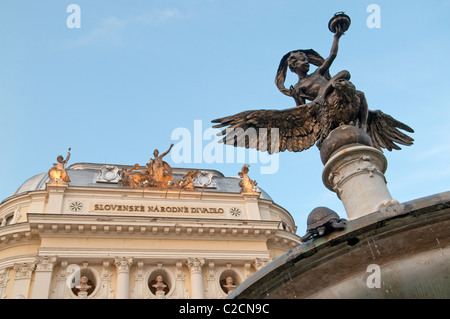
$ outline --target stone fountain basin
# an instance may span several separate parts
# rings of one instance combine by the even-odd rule
[[[345,229],[303,243],[271,262],[240,285],[228,298],[235,299],[257,299],[350,298],[450,298],[450,191],[388,207],[368,215],[350,221]],[[374,274],[370,265],[379,266],[380,288],[373,287],[372,281]]]

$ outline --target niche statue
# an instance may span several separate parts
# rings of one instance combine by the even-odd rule
[[[237,286],[236,284],[235,286],[234,279],[230,276],[226,278],[224,286],[223,284],[222,286],[227,294],[231,294],[231,292],[235,290]]]

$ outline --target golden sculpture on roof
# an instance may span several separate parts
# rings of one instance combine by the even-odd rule
[[[197,169],[196,171],[190,170],[186,173],[183,175],[182,179],[176,180],[174,184],[174,187],[177,188],[189,189],[193,189],[195,188],[194,184],[194,180],[200,172],[201,171]]]
[[[135,164],[132,168],[122,168],[121,179],[118,183],[121,185],[134,188],[167,188],[190,189],[194,189],[194,180],[200,171],[198,170],[194,171],[190,171],[183,176],[182,179],[178,179],[174,183],[174,179],[171,166],[162,159],[169,153],[173,146],[172,143],[166,152],[159,154],[158,148],[153,151],[154,158],[150,158],[149,162],[145,166],[145,171],[139,171],[139,164]]]
[[[139,164],[136,163],[133,167],[129,169],[123,168],[122,171],[121,176],[121,180],[119,180],[119,184],[123,185],[124,186],[135,187],[139,187],[142,181],[143,182],[144,181],[147,175],[136,172],[139,168]]]
[[[256,185],[257,185],[256,181],[250,179],[248,175],[250,165],[246,164],[244,164],[241,170],[242,171],[238,173],[240,177],[242,179],[239,183],[240,188],[241,186],[241,192],[244,193],[253,193],[257,191],[257,189]]]
[[[171,144],[168,150],[160,155],[158,149],[155,149],[153,153],[155,159],[150,159],[149,165],[147,163],[147,169],[150,173],[151,168],[151,173],[153,180],[157,187],[163,187],[170,186],[173,182],[172,169],[168,163],[162,160],[164,156],[168,154],[172,148],[174,144]]]
[[[48,176],[50,180],[50,182],[55,183],[60,182],[69,183],[70,179],[66,171],[66,165],[70,158],[70,152],[71,148],[69,146],[68,153],[65,160],[61,154],[57,158],[57,163],[53,163],[53,167],[48,171]]]

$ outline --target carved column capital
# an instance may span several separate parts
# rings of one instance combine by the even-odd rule
[[[117,268],[117,273],[122,273],[124,272],[129,273],[131,264],[133,263],[133,258],[131,257],[115,257],[115,262],[114,260],[115,265]]]
[[[205,259],[203,258],[188,258],[187,261],[187,265],[192,275],[193,274],[201,274],[202,272],[202,268],[205,263]]]
[[[31,279],[34,268],[35,270],[36,265],[33,261],[32,263],[18,263],[14,264],[13,268],[16,273],[16,275],[15,280],[22,279]]]
[[[271,259],[267,258],[255,258],[254,265],[254,266],[257,271],[264,267],[266,265],[270,262],[271,262]]]
[[[37,256],[36,259],[36,271],[45,271],[52,272],[54,267],[56,263],[57,258],[53,256],[52,257],[46,256]]]

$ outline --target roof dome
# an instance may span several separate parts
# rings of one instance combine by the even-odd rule
[[[48,180],[48,178],[47,173],[40,173],[30,178],[23,183],[13,194],[14,195],[25,193],[30,191],[43,190],[45,189],[45,184]]]

